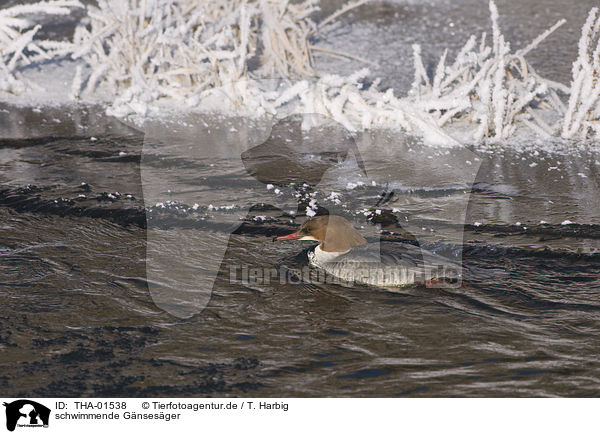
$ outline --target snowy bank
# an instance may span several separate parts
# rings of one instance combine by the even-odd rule
[[[350,3],[319,23],[312,18],[318,9],[318,0],[306,0],[295,4],[271,0],[99,0],[97,6],[86,5],[87,15],[68,42],[37,40],[35,36],[40,27],[34,22],[35,14],[68,14],[72,9],[84,7],[77,1],[59,0],[0,9],[0,94],[25,96],[39,92],[34,83],[24,78],[21,69],[40,60],[60,59],[74,61],[69,98],[85,102],[101,100],[108,103],[108,114],[139,119],[161,113],[165,109],[212,111],[249,116],[284,116],[293,113],[317,113],[329,116],[352,131],[379,128],[399,129],[422,136],[426,143],[448,147],[463,143],[503,141],[523,129],[545,139],[556,138],[584,140],[597,138],[600,133],[600,17],[597,8],[592,9],[583,28],[570,87],[544,78],[524,58],[565,21],[560,20],[525,47],[513,53],[498,24],[498,11],[493,1],[489,2],[492,24],[491,35],[471,36],[450,64],[445,50],[432,76],[428,75],[421,59],[419,45],[414,46],[415,79],[409,95],[399,96],[391,89],[381,90],[377,79],[367,86],[371,79],[369,70],[363,69],[347,75],[318,75],[313,58],[315,51],[328,52],[314,45],[316,35],[326,35],[328,27],[349,10],[363,6],[364,0]],[[352,53],[332,52],[328,54],[358,58]]]

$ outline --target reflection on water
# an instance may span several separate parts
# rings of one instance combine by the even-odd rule
[[[161,126],[172,140],[141,155],[152,140],[115,123],[112,134],[78,130],[77,122],[38,126],[30,135],[0,140],[1,187],[0,192],[0,269],[2,388],[14,395],[79,396],[596,396],[599,365],[594,343],[600,324],[599,245],[597,158],[593,151],[545,154],[534,151],[435,150],[422,147],[416,139],[383,132],[356,136],[355,142],[366,171],[362,171],[353,153],[330,153],[317,161],[327,167],[319,182],[304,188],[250,176],[242,157],[269,139],[271,127],[236,119],[179,119]],[[302,266],[307,245],[270,242],[273,236],[289,233],[301,222],[312,198],[323,207],[352,218],[366,235],[395,242],[410,238],[435,252],[462,257],[465,283],[461,288],[433,289],[415,286],[396,294],[371,288],[275,279],[243,282],[231,276],[231,268],[289,270]],[[203,305],[201,313],[181,319],[158,307],[146,260],[157,252],[167,253],[176,268],[185,256],[187,270],[169,269],[167,276],[189,276],[181,300]],[[206,254],[226,238],[210,298],[198,301],[210,289],[192,277],[202,275]],[[143,185],[141,169],[151,170],[154,182]],[[257,153],[261,164],[270,164],[269,153]],[[268,168],[284,179],[286,166]],[[202,140],[204,146],[189,149],[190,139]],[[180,121],[196,126],[188,133]]]

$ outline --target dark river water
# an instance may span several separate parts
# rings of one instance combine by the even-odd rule
[[[460,149],[428,149],[415,138],[390,132],[366,133],[350,139],[341,129],[302,131],[297,117],[278,122],[193,116],[149,123],[141,132],[106,116],[97,108],[22,109],[0,106],[0,346],[0,386],[6,396],[313,396],[414,397],[599,396],[600,273],[599,155],[582,145],[550,152],[536,147]],[[371,240],[414,243],[462,263],[462,284],[438,288],[415,286],[393,292],[362,286],[347,287],[298,278],[244,279],[240,271],[272,269],[289,277],[304,264],[305,249],[315,243],[271,242],[273,236],[291,233],[305,218],[306,209],[334,213],[348,218]]]

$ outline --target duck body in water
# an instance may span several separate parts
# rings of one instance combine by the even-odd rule
[[[369,243],[347,220],[339,216],[327,215],[312,218],[303,223],[298,231],[285,236],[277,237],[276,240],[310,240],[320,242],[313,251],[308,253],[310,264],[343,281],[387,288],[395,288],[415,284],[427,284],[447,278],[451,269],[453,276],[457,275],[457,265],[438,255],[425,251],[413,244],[389,242]]]

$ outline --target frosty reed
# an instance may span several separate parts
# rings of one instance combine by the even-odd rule
[[[313,19],[320,2],[316,0],[292,2],[268,0],[102,0],[86,5],[76,0],[56,0],[0,8],[0,92],[39,95],[39,87],[20,73],[28,65],[52,59],[77,61],[70,64],[75,71],[70,92],[72,100],[95,101],[99,98],[108,104],[108,114],[120,117],[133,116],[140,120],[153,113],[162,113],[164,105],[183,110],[199,110],[257,117],[289,113],[315,113],[328,116],[351,131],[385,128],[405,131],[422,136],[427,144],[458,146],[463,143],[506,140],[522,128],[544,138],[594,139],[600,136],[600,18],[599,8],[592,8],[582,29],[570,86],[550,80],[534,70],[525,57],[566,21],[560,20],[519,50],[513,50],[500,29],[496,4],[490,0],[491,32],[471,36],[450,63],[445,49],[432,75],[424,67],[419,44],[413,47],[415,76],[409,95],[400,95],[392,89],[383,90],[368,68],[345,74],[319,74],[314,53],[348,57],[367,64],[374,63],[351,53],[344,53],[317,45],[315,35],[325,37],[336,20],[349,10],[363,6],[365,0],[351,2],[320,22]],[[88,16],[78,24],[71,41],[43,40],[35,37],[43,25],[35,21],[35,15],[66,15],[83,7]]]

